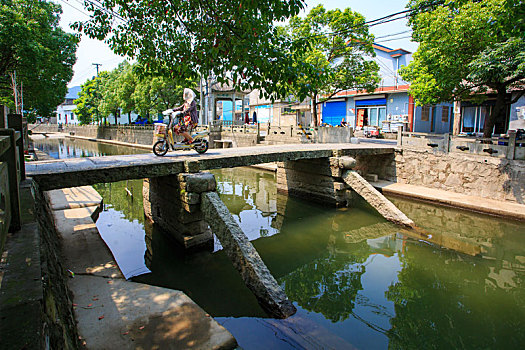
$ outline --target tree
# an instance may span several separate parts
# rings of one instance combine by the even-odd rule
[[[51,2],[32,0],[0,0],[0,102],[20,111],[20,106],[16,106],[12,95],[11,78],[16,73],[16,82],[18,86],[23,85],[24,109],[33,111],[42,116],[51,116],[57,105],[62,103],[67,92],[67,83],[72,78],[73,72],[72,67],[76,60],[75,54],[78,41],[76,35],[65,33],[58,25],[61,7]]]
[[[204,76],[215,75],[220,82],[226,82],[228,77],[244,88],[263,88],[267,91],[282,95],[286,93],[286,87],[281,82],[296,78],[296,74],[291,68],[291,58],[287,53],[289,47],[295,47],[295,43],[282,40],[277,34],[273,23],[282,21],[298,13],[304,6],[304,0],[242,0],[234,2],[224,0],[212,1],[193,0],[185,1],[157,0],[147,1],[101,0],[96,3],[91,1],[85,1],[86,9],[92,13],[92,17],[89,21],[75,23],[75,28],[86,33],[91,37],[107,41],[116,53],[135,59],[144,70],[166,77],[176,78],[181,77],[197,79],[199,72]]]
[[[101,116],[99,111],[102,100],[102,88],[104,81],[108,74],[107,72],[101,72],[99,76],[90,79],[81,85],[81,90],[79,93],[79,98],[74,101],[76,108],[73,112],[78,116],[81,125],[91,124],[93,122],[101,122]]]
[[[128,113],[128,124],[132,124],[131,117],[131,112],[135,110],[135,101],[133,98],[133,96],[137,82],[137,77],[133,72],[133,68],[126,60],[122,65],[122,70],[120,75],[118,79],[118,83],[116,87],[116,92],[118,100],[119,105],[123,113]]]
[[[140,80],[136,87],[134,96],[138,110],[145,114],[154,113],[159,113],[165,110],[182,104],[183,100],[183,92],[184,88],[189,88],[196,89],[197,85],[195,81],[188,80],[178,81],[173,79],[160,76],[150,76]]]
[[[302,43],[307,49],[291,53],[295,58],[294,66],[296,71],[300,72],[298,79],[290,82],[293,93],[301,98],[305,95],[309,95],[312,99],[315,126],[317,126],[317,106],[332,97],[338,92],[349,89],[364,90],[375,90],[380,80],[378,74],[378,65],[370,59],[375,55],[372,47],[373,37],[368,31],[368,27],[364,25],[365,19],[362,15],[348,8],[343,11],[338,9],[326,11],[322,5],[318,5],[304,18],[296,16],[291,19],[289,25],[283,29],[283,35],[298,43]]]
[[[512,88],[523,85],[525,75],[525,2],[518,0],[489,0],[469,1],[465,0],[445,1],[411,0],[408,5],[413,11],[408,24],[413,28],[412,39],[420,43],[418,50],[414,55],[414,61],[402,70],[401,74],[404,79],[411,82],[410,92],[419,105],[430,104],[454,100],[471,99],[481,101],[486,98],[487,92],[496,92],[496,104],[485,121],[483,137],[490,137],[496,121],[505,121],[507,107],[525,93],[523,89],[519,92],[514,100],[509,99],[507,94]]]

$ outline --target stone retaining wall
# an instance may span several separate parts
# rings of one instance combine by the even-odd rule
[[[385,173],[381,177],[391,181],[434,188],[469,195],[510,201],[525,204],[525,161],[462,154],[454,153],[445,153],[410,149],[402,149],[389,164],[384,164]]]
[[[71,293],[67,283],[66,268],[62,265],[61,242],[55,228],[55,224],[50,206],[42,191],[39,189],[37,184],[32,182],[32,191],[35,198],[35,212],[40,232],[40,246],[42,270],[43,300],[43,313],[42,317],[43,323],[43,332],[42,336],[47,336],[43,343],[48,343],[47,348],[56,349],[78,349],[80,346],[78,333],[75,319],[72,308],[72,302]]]

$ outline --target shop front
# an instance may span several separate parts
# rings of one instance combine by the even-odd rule
[[[355,121],[356,129],[358,130],[362,129],[367,126],[369,127],[382,128],[382,122],[386,120],[386,97],[362,98],[356,97],[355,100],[356,120]]]

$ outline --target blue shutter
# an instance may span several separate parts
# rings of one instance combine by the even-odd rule
[[[333,102],[326,102],[323,104],[322,117],[322,122],[333,126],[340,125],[342,119],[345,118],[346,121],[346,101],[335,101]]]
[[[354,102],[356,107],[361,106],[377,106],[386,105],[386,98],[377,98],[375,99],[358,100]]]

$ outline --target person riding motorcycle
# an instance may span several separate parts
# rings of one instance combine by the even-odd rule
[[[190,88],[185,88],[183,94],[184,103],[178,107],[173,109],[172,112],[181,111],[182,117],[179,123],[172,125],[175,123],[174,118],[171,117],[174,113],[170,113],[170,120],[168,127],[168,129],[173,128],[176,134],[180,134],[185,138],[185,142],[190,144],[194,141],[189,132],[192,128],[198,124],[198,115],[196,107],[195,97],[195,93]]]

